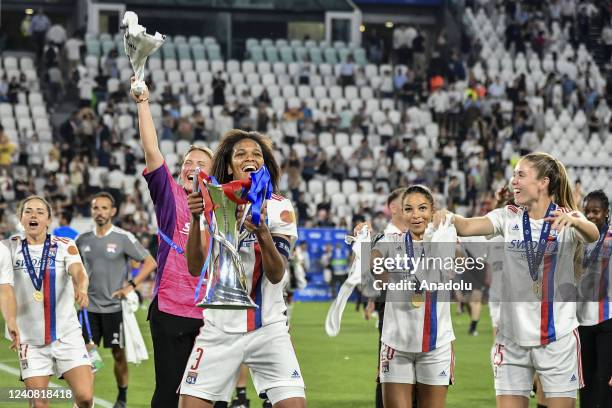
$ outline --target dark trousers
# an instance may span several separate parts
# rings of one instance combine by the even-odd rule
[[[612,399],[612,388],[607,384],[612,376],[612,355],[611,351],[612,339],[612,321],[611,319],[594,326],[579,326],[583,375],[585,387],[579,391],[581,408],[599,408],[608,407]]]
[[[383,325],[384,318],[385,302],[376,302],[376,309],[379,315],[378,328],[379,333],[378,340],[378,371],[380,368],[380,360],[381,340]],[[380,382],[379,378],[377,378],[376,392],[375,399],[375,408],[384,408],[383,402],[382,391],[382,385]]]
[[[177,392],[196,338],[203,323],[203,319],[195,319],[176,316],[162,312],[158,308],[157,296],[149,307],[149,321],[154,351],[155,379],[155,388],[151,403],[151,408],[166,408],[178,406],[179,395]]]

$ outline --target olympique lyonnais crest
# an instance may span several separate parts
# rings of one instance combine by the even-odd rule
[[[115,244],[107,244],[107,252],[110,253],[116,253],[117,247],[117,245]]]
[[[186,378],[186,383],[192,385],[196,383],[198,373],[193,371],[189,371]]]

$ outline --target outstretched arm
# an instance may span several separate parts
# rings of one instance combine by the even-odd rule
[[[440,210],[435,212],[433,219],[433,223],[435,227],[443,223],[448,213],[451,214],[453,223],[457,231],[457,236],[488,236],[494,234],[494,226],[490,219],[486,217],[479,217],[467,218],[451,213],[446,210]]]
[[[144,151],[147,172],[150,172],[158,168],[163,165],[164,159],[158,145],[158,140],[156,131],[149,105],[149,92],[147,87],[145,86],[142,94],[136,97],[132,92],[132,98],[136,101],[138,109],[139,127],[141,141]],[[135,80],[132,77],[132,82]]]

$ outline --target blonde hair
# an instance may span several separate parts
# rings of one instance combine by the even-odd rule
[[[24,210],[27,203],[33,200],[40,200],[45,206],[48,212],[49,218],[53,217],[52,216],[52,211],[50,203],[43,197],[39,195],[31,195],[24,199],[19,203],[18,208],[19,219],[21,219],[23,215]]]
[[[183,157],[183,162],[184,162],[187,156],[193,151],[200,151],[204,153],[209,156],[209,157],[212,161],[213,155],[213,151],[209,148],[205,146],[199,145],[191,145]]]
[[[549,179],[548,190],[548,194],[554,197],[554,201],[562,207],[574,210],[578,210],[572,194],[572,190],[565,166],[558,160],[549,154],[541,152],[534,152],[524,156],[520,159],[529,161],[537,171],[537,178],[541,179],[545,177]]]

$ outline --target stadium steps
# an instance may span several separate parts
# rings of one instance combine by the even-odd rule
[[[589,34],[588,49],[592,54],[595,61],[600,68],[600,69],[604,70],[606,64],[610,61],[606,61],[605,54],[604,45],[601,37],[602,29],[600,22],[596,19],[591,20],[589,27]]]

